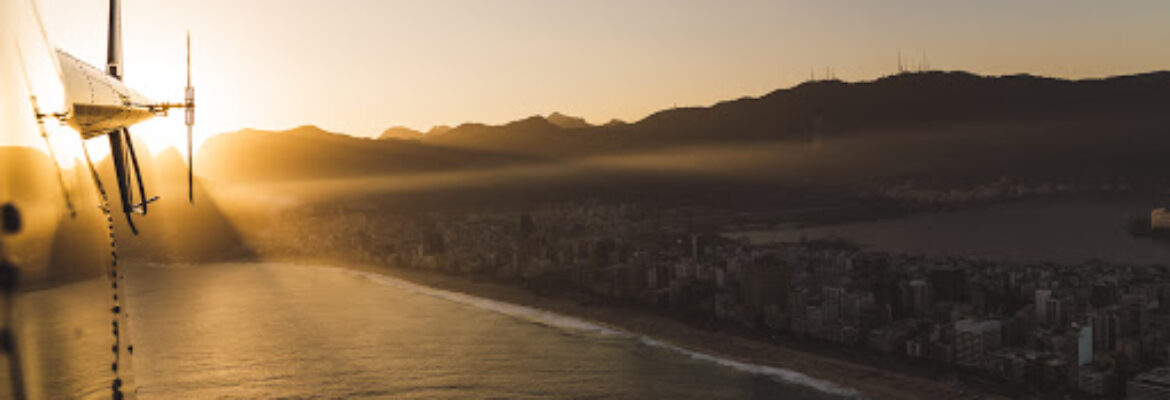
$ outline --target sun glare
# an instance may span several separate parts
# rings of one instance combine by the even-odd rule
[[[131,128],[132,135],[139,142],[145,144],[151,154],[156,155],[170,148],[178,149],[183,155],[187,151],[186,128],[182,120],[181,110],[168,117],[162,118],[156,118],[142,123]],[[199,143],[195,143],[196,151]]]

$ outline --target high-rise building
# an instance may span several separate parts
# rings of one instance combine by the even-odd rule
[[[932,302],[932,295],[930,287],[926,280],[918,279],[910,281],[907,286],[911,308],[915,315],[923,315],[927,313]]]
[[[1065,298],[1050,298],[1047,302],[1046,311],[1047,315],[1045,320],[1048,325],[1055,327],[1064,327],[1067,323],[1068,307],[1071,302]]]
[[[823,309],[826,321],[836,321],[840,319],[842,312],[843,302],[845,295],[845,289],[838,287],[823,287],[822,289]]]
[[[784,307],[787,301],[789,285],[789,269],[786,264],[760,261],[749,265],[745,270],[746,273],[741,275],[741,285],[744,289],[745,303],[754,310],[761,310],[767,306],[773,304]]]
[[[999,321],[993,320],[978,321],[969,319],[955,321],[954,329],[956,334],[954,351],[956,363],[965,366],[977,368],[989,368],[988,352],[1000,348],[1002,343],[1001,334],[1001,325]]]
[[[789,292],[786,306],[789,316],[793,318],[799,317],[803,319],[807,309],[807,295],[805,289],[799,289]]]
[[[1130,336],[1136,336],[1142,334],[1146,323],[1148,322],[1148,309],[1149,299],[1144,293],[1132,293],[1123,295],[1120,300],[1121,306],[1122,329],[1123,335]]]
[[[1089,326],[1082,326],[1077,329],[1077,366],[1083,366],[1093,361],[1093,329]]]
[[[1035,301],[1036,319],[1039,324],[1047,324],[1048,310],[1047,312],[1048,301],[1051,297],[1051,290],[1045,289],[1037,289],[1035,292]]]
[[[1121,332],[1121,320],[1119,316],[1111,310],[1099,310],[1088,315],[1086,323],[1092,328],[1093,334],[1093,346],[1096,351],[1108,351],[1115,348],[1116,341]]]

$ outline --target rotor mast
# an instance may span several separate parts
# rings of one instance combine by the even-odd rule
[[[109,15],[107,53],[107,65],[106,73],[110,76],[118,80],[122,80],[124,75],[123,66],[123,50],[120,0],[110,0]]]

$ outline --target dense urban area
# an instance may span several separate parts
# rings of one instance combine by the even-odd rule
[[[938,367],[1011,393],[1053,392],[1085,397],[1170,398],[1170,306],[1170,265],[1117,265],[1098,261],[1074,265],[1013,263],[966,257],[930,257],[865,250],[843,240],[806,240],[793,243],[753,244],[725,233],[718,215],[689,209],[652,210],[635,206],[587,202],[544,207],[530,213],[508,211],[398,215],[379,211],[376,201],[367,204],[319,205],[281,220],[251,240],[260,253],[343,256],[369,263],[427,270],[518,284],[543,295],[572,296],[596,304],[636,306],[711,325],[729,327],[783,343],[810,343],[895,360],[901,364]]]

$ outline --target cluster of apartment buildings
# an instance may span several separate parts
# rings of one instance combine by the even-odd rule
[[[504,212],[387,215],[359,210],[321,210],[278,225],[283,229],[303,225],[295,234],[268,233],[270,251],[293,253],[328,249],[370,262],[515,282],[541,291],[583,295],[601,301],[663,309],[719,323],[733,324],[800,341],[826,342],[879,353],[916,363],[944,366],[955,371],[1022,387],[1115,397],[1137,393],[1168,381],[1157,367],[1170,365],[1170,267],[1104,264],[1100,262],[1071,265],[1014,263],[964,257],[930,257],[863,250],[847,242],[824,240],[760,245],[723,237],[694,210],[660,210],[586,203],[551,207],[528,213]]]

